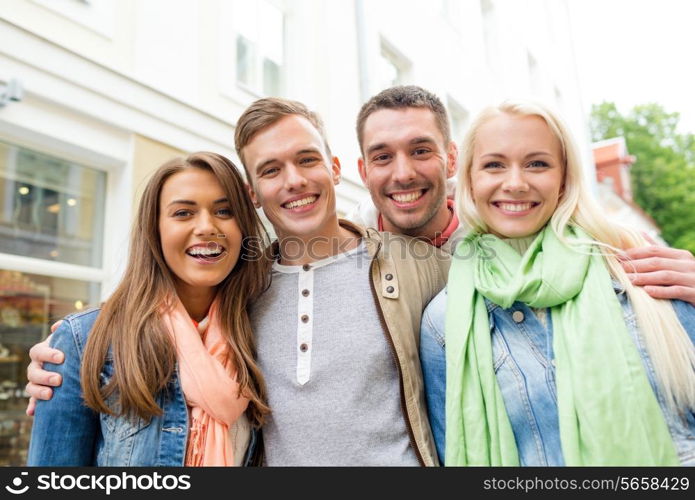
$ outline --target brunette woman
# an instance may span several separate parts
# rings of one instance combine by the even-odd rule
[[[263,260],[247,258],[245,241],[265,242],[264,232],[237,168],[221,155],[203,152],[167,162],[154,173],[141,198],[132,233],[128,263],[121,283],[101,308],[69,315],[51,337],[51,345],[65,352],[65,363],[50,366],[64,378],[51,400],[37,403],[29,454],[28,465],[169,466],[243,465],[250,454],[255,435],[268,411],[263,380],[254,359],[255,349],[246,306],[264,290],[268,273]]]

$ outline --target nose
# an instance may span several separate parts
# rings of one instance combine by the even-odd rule
[[[307,181],[300,168],[292,164],[288,164],[284,170],[285,172],[285,189],[289,191],[296,191],[301,189],[307,185]]]
[[[522,166],[513,166],[506,171],[502,187],[505,192],[526,192],[529,188]]]
[[[395,159],[394,164],[393,180],[398,183],[405,185],[409,184],[415,180],[417,173],[413,167],[412,161],[408,155],[398,154]]]
[[[214,216],[209,211],[205,210],[201,210],[198,215],[196,219],[195,235],[201,237],[214,236],[218,234],[219,232],[216,226]]]

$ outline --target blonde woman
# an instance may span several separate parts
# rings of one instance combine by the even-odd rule
[[[655,300],[631,283],[619,262],[621,251],[646,244],[641,235],[609,222],[589,195],[572,137],[557,116],[541,105],[509,101],[481,112],[463,142],[456,211],[472,231],[456,249],[446,289],[430,303],[424,316],[421,337],[421,356],[431,421],[439,454],[447,465],[654,465],[695,464],[695,348],[695,307],[684,302]]]

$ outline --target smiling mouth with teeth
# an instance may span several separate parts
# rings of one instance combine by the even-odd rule
[[[541,203],[537,202],[511,203],[501,202],[493,202],[493,205],[503,210],[510,212],[522,212],[527,211],[534,207],[539,205]]]
[[[411,203],[417,200],[423,196],[426,191],[425,189],[420,189],[422,190],[413,191],[405,193],[394,193],[388,196],[398,203]]]
[[[296,200],[283,204],[282,207],[288,209],[292,209],[301,207],[312,204],[319,198],[315,195],[313,195],[297,200]]]
[[[186,254],[199,260],[208,261],[213,261],[219,259],[226,254],[226,249],[222,246],[214,242],[210,242],[205,246],[195,246],[186,250]]]

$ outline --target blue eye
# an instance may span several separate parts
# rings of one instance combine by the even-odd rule
[[[174,212],[173,216],[176,217],[186,217],[192,215],[192,212],[189,210],[185,209],[181,209]]]
[[[529,167],[539,168],[543,168],[548,167],[548,163],[544,161],[540,160],[536,160],[529,163]]]
[[[261,175],[264,176],[268,176],[273,175],[279,171],[280,170],[276,167],[270,167],[272,168],[268,168],[262,171]]]
[[[232,210],[229,208],[222,208],[217,211],[217,214],[222,216],[231,217],[232,215]]]
[[[492,169],[503,168],[503,165],[499,162],[489,162],[483,165],[484,170],[485,169]]]

